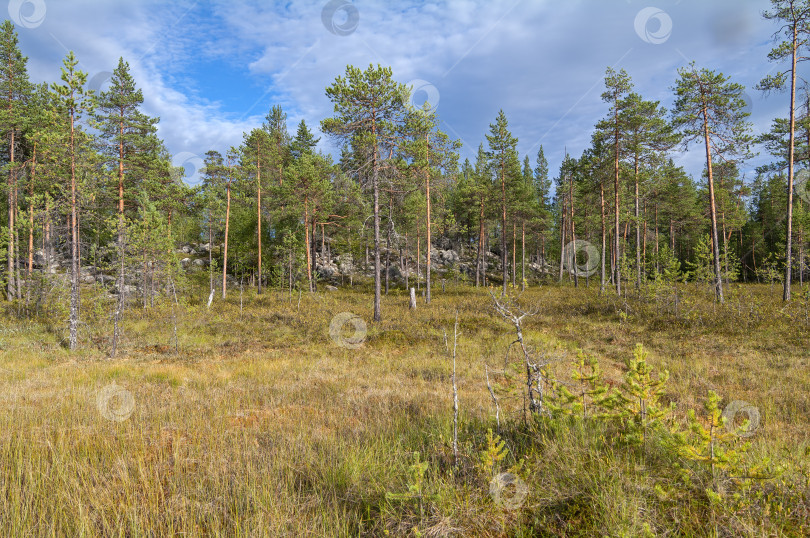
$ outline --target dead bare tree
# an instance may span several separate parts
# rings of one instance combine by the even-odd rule
[[[454,464],[457,464],[458,456],[458,414],[459,410],[458,399],[458,394],[456,378],[456,361],[457,351],[458,329],[458,310],[455,319],[452,355],[453,365],[452,381],[453,399],[453,446]],[[448,342],[446,330],[444,336],[445,346],[449,354],[451,353]]]
[[[515,327],[516,333],[516,340],[512,342],[507,350],[507,361],[509,352],[514,344],[519,344],[523,356],[523,360],[526,372],[526,401],[528,401],[528,411],[537,414],[543,413],[543,382],[547,382],[546,375],[543,369],[549,362],[540,363],[533,352],[525,342],[523,335],[523,319],[538,314],[539,308],[527,311],[522,308],[515,297],[508,295],[498,299],[490,290],[490,294],[496,312],[504,319]],[[526,409],[524,404],[524,418],[526,418]]]

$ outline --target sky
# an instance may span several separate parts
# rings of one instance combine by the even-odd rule
[[[244,132],[261,125],[273,104],[283,107],[292,135],[302,118],[320,136],[319,123],[334,111],[324,91],[350,64],[364,69],[371,64],[391,67],[396,80],[414,87],[413,104],[429,101],[442,120],[441,129],[462,142],[461,157],[472,160],[501,108],[505,112],[522,158],[529,154],[532,165],[542,144],[554,177],[566,151],[576,157],[589,146],[593,125],[607,114],[608,105],[601,100],[607,66],[628,71],[639,94],[670,109],[677,70],[693,61],[699,66],[719,71],[745,86],[755,133],[767,131],[773,118],[788,116],[788,93],[764,94],[753,87],[766,75],[788,67],[767,60],[778,26],[760,16],[770,5],[769,0],[453,0],[420,3],[407,0],[289,0],[168,1],[146,0],[9,0],[7,17],[15,23],[33,82],[53,82],[59,78],[61,62],[69,50],[74,51],[92,89],[104,90],[120,56],[124,58],[145,98],[143,112],[160,117],[159,132],[178,166],[185,166],[187,183],[195,184],[205,151],[214,149],[223,153],[240,143]],[[676,162],[698,179],[703,170],[703,147],[696,145],[675,154]],[[743,169],[750,181],[755,166],[770,161],[762,149]],[[321,137],[319,149],[336,155],[337,148],[329,138]]]

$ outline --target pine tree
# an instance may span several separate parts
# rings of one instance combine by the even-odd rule
[[[634,190],[634,208],[636,271],[636,289],[640,288],[643,276],[640,201],[641,200],[639,183],[642,165],[651,168],[663,152],[676,144],[677,138],[665,118],[666,110],[656,101],[645,101],[637,93],[631,93],[626,99],[625,107],[627,115],[627,143],[628,157],[633,170]]]
[[[408,89],[393,80],[391,69],[370,65],[366,72],[352,66],[347,67],[345,77],[337,77],[334,83],[326,89],[326,94],[334,105],[335,116],[321,122],[322,130],[344,145],[362,153],[359,157],[369,170],[372,195],[374,228],[374,321],[381,321],[380,208],[380,173],[387,163],[388,156],[398,146],[397,127],[402,122],[405,110],[404,99]]]
[[[604,407],[608,393],[608,388],[604,381],[602,371],[596,358],[586,354],[579,350],[573,362],[572,378],[577,384],[571,384],[573,391],[564,384],[560,383],[555,383],[555,391],[547,405],[552,412],[580,416],[584,419],[590,415],[599,417],[605,411]]]
[[[7,296],[10,301],[15,296],[19,299],[21,295],[16,244],[18,235],[16,222],[19,203],[17,179],[19,168],[16,153],[20,140],[20,133],[26,126],[28,117],[26,107],[27,102],[30,98],[33,89],[28,79],[27,66],[27,57],[23,56],[18,45],[18,37],[13,25],[9,20],[5,20],[0,28],[0,131],[7,141],[8,157],[9,163],[7,167],[8,177],[7,187],[8,213]]]
[[[608,233],[606,209],[605,184],[612,176],[613,170],[613,162],[605,131],[596,131],[592,136],[591,147],[586,150],[580,159],[581,168],[584,172],[586,181],[595,193],[598,188],[599,196],[601,248],[600,255],[600,295],[605,292],[606,278],[607,237]]]
[[[684,137],[684,145],[696,140],[702,140],[705,146],[714,260],[716,298],[720,303],[724,303],[720,257],[713,166],[715,156],[729,161],[734,155],[747,156],[750,139],[750,125],[744,119],[750,114],[745,111],[745,102],[742,97],[743,89],[741,85],[729,82],[726,76],[704,68],[698,71],[693,62],[688,68],[679,69],[679,78],[674,89],[677,98],[673,115],[674,123],[680,130]]]
[[[23,142],[25,153],[30,156],[28,187],[28,208],[29,214],[28,233],[27,294],[27,303],[30,298],[33,284],[34,240],[35,229],[34,216],[36,211],[43,210],[45,223],[43,234],[46,268],[50,265],[51,244],[50,239],[50,216],[45,209],[54,197],[52,181],[56,167],[50,162],[53,154],[52,146],[61,144],[55,142],[59,137],[57,131],[59,119],[52,105],[52,96],[44,83],[35,87],[28,105],[27,113],[29,121],[28,129],[23,134]]]
[[[566,268],[576,286],[578,286],[579,272],[577,268],[575,247],[576,243],[575,210],[575,186],[578,164],[577,160],[566,154],[561,164],[559,175],[556,182],[557,186],[557,204],[560,210],[560,261],[558,279],[561,283]]]
[[[797,63],[807,59],[806,50],[810,41],[810,0],[772,0],[773,10],[762,13],[766,19],[778,21],[781,25],[779,32],[783,34],[789,39],[779,43],[768,55],[769,60],[777,62],[790,58],[790,68],[773,75],[768,75],[761,81],[759,88],[765,90],[784,89],[788,73],[790,77],[789,128],[788,154],[787,159],[788,169],[787,188],[788,186],[786,225],[785,272],[783,300],[788,302],[791,298],[793,199],[794,177],[794,153],[797,67]]]
[[[315,291],[314,258],[314,237],[316,226],[329,212],[332,202],[332,185],[330,181],[332,167],[327,157],[310,152],[306,152],[293,162],[286,170],[286,180],[284,190],[289,195],[284,198],[297,201],[296,207],[299,212],[304,228],[304,239],[305,257],[307,265],[307,280],[310,293]]]
[[[250,179],[251,183],[255,187],[254,194],[256,202],[256,236],[257,256],[256,260],[257,276],[257,294],[261,294],[263,286],[263,254],[262,245],[263,235],[262,226],[264,218],[262,207],[262,189],[267,177],[274,169],[272,157],[270,153],[273,143],[270,134],[264,129],[255,129],[245,134],[241,150],[241,168]],[[281,184],[282,178],[277,182]]]
[[[222,298],[226,299],[227,285],[228,253],[230,224],[231,202],[231,192],[234,170],[233,164],[236,158],[236,150],[232,147],[227,154],[227,168],[226,195],[225,226],[223,248]]]
[[[71,244],[71,280],[69,336],[69,346],[71,350],[75,350],[78,344],[79,306],[79,282],[80,260],[79,241],[76,164],[77,144],[77,123],[83,115],[92,112],[93,101],[92,94],[85,92],[84,87],[87,77],[86,73],[76,69],[78,61],[71,50],[63,62],[62,74],[61,79],[63,84],[54,83],[52,87],[59,110],[67,117],[67,124],[69,131],[68,156],[70,167],[70,207],[71,215],[70,222]]]
[[[201,174],[200,194],[202,198],[201,204],[204,209],[204,216],[208,230],[209,274],[209,283],[210,293],[214,290],[212,255],[214,248],[214,235],[219,233],[219,225],[225,221],[226,192],[229,188],[228,170],[220,153],[211,149],[206,154],[204,161],[204,167]]]
[[[439,120],[437,115],[426,102],[423,109],[409,111],[402,126],[403,150],[404,157],[412,163],[414,172],[418,182],[424,185],[424,191],[426,206],[425,218],[426,228],[426,241],[425,260],[426,264],[425,299],[426,303],[430,305],[431,297],[431,253],[433,239],[431,229],[432,222],[431,205],[432,201],[431,188],[431,178],[437,175],[441,169],[455,168],[457,156],[454,151],[461,145],[455,141],[451,141],[447,135],[438,129]]]
[[[106,165],[111,170],[115,170],[117,175],[118,213],[117,239],[119,262],[118,292],[118,305],[116,316],[119,316],[125,303],[124,280],[126,254],[124,250],[125,238],[125,192],[137,192],[143,188],[143,182],[153,164],[152,160],[157,119],[146,116],[139,110],[143,103],[143,96],[141,90],[137,89],[130,73],[128,63],[119,57],[119,62],[112,75],[109,89],[98,96],[94,125],[100,131],[101,151],[106,157]],[[134,208],[130,207],[130,212],[134,214]],[[117,331],[113,338],[117,340]]]
[[[290,142],[290,156],[293,160],[301,158],[304,154],[312,154],[320,139],[321,138],[315,138],[303,119],[298,126],[295,138]]]
[[[614,190],[614,242],[613,247],[615,260],[613,276],[617,294],[621,294],[621,277],[619,261],[621,257],[620,245],[620,162],[626,153],[626,116],[625,111],[627,103],[624,98],[631,92],[633,86],[630,77],[623,69],[618,72],[609,67],[606,72],[605,82],[606,90],[602,95],[603,101],[610,103],[609,117],[597,123],[597,129],[609,133],[612,147]]]
[[[541,267],[541,271],[544,271],[546,256],[546,236],[548,225],[548,210],[551,182],[549,177],[548,162],[544,154],[543,146],[541,145],[538,151],[534,171],[534,185],[536,197],[537,211],[535,218],[535,222],[539,230],[540,238],[540,247],[538,255],[538,262]]]
[[[140,110],[144,100],[142,91],[136,88],[135,82],[129,71],[129,64],[120,57],[118,65],[113,72],[109,89],[98,96],[97,112],[94,125],[100,131],[100,137],[103,142],[102,150],[108,158],[107,165],[116,171],[117,178],[118,208],[119,219],[123,220],[126,205],[125,198],[125,190],[137,190],[141,181],[152,163],[155,139],[149,138],[156,133],[156,125],[159,119],[146,116]]]
[[[507,211],[509,203],[509,197],[516,175],[520,175],[519,162],[516,150],[517,140],[508,129],[508,122],[503,110],[500,110],[494,124],[490,124],[490,133],[486,135],[490,150],[487,154],[492,168],[500,184],[501,194],[501,256],[503,285],[502,296],[506,296],[508,281],[507,246],[506,236],[507,232]],[[517,164],[517,170],[513,167]]]
[[[487,210],[494,195],[493,188],[494,188],[492,171],[487,154],[483,148],[483,144],[479,144],[474,171],[474,182],[475,204],[478,208],[478,216],[479,232],[476,268],[476,287],[480,283],[485,286],[487,282],[486,278],[487,260],[489,250],[487,242],[486,223],[490,214]]]
[[[526,155],[523,164],[523,182],[520,186],[519,203],[517,210],[521,224],[521,291],[525,290],[526,279],[525,274],[526,242],[525,238],[526,234],[526,223],[531,221],[536,218],[539,213],[539,209],[537,202],[536,194],[534,190],[534,177],[528,154]]]
[[[269,134],[270,145],[268,149],[271,162],[271,170],[276,175],[279,186],[283,183],[284,171],[285,166],[289,163],[290,157],[290,138],[287,128],[287,115],[279,105],[274,105],[266,117],[263,130]]]
[[[669,375],[667,371],[661,372],[656,379],[652,373],[652,369],[647,362],[647,354],[641,344],[637,344],[632,358],[628,362],[624,380],[619,389],[602,401],[602,405],[606,407],[614,418],[618,419],[623,426],[625,438],[631,443],[646,447],[648,436],[662,426],[662,419],[666,417],[671,408],[663,406],[660,400],[664,394]]]

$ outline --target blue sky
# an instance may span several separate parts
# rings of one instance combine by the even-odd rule
[[[566,149],[576,157],[588,146],[593,125],[608,112],[600,97],[606,66],[627,69],[639,94],[671,107],[676,70],[694,60],[698,66],[717,69],[748,88],[755,131],[767,130],[772,118],[787,115],[787,94],[763,95],[752,87],[768,72],[784,68],[766,60],[776,26],[760,17],[769,0],[489,0],[450,0],[443,2],[356,0],[246,1],[60,0],[10,0],[7,14],[17,25],[22,50],[28,57],[32,80],[50,82],[58,78],[60,64],[68,50],[74,50],[89,78],[101,83],[123,55],[145,95],[145,112],[161,118],[159,131],[178,164],[186,163],[190,182],[196,180],[192,171],[209,148],[223,152],[241,141],[242,133],[261,124],[269,109],[276,103],[286,110],[292,134],[301,118],[314,128],[333,111],[323,90],[351,64],[364,68],[371,63],[391,66],[397,81],[423,86],[415,100],[433,100],[447,133],[463,142],[462,156],[472,159],[498,109],[505,110],[522,156],[529,154],[533,163],[540,143],[550,161],[551,174],[555,176]],[[703,157],[698,146],[676,158],[693,176],[701,174]],[[749,162],[748,177],[753,166],[769,160],[764,154]],[[321,139],[321,150],[335,152],[328,138]]]

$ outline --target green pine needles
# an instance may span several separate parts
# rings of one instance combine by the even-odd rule
[[[665,371],[654,376],[651,368],[647,361],[648,354],[641,344],[637,344],[632,358],[627,363],[627,369],[622,385],[602,400],[602,405],[607,411],[606,417],[616,420],[620,423],[625,440],[632,444],[646,447],[648,436],[662,426],[663,420],[671,409],[662,406],[661,401],[669,374]]]
[[[612,385],[605,380],[597,359],[580,351],[573,363],[570,384],[555,380],[547,404],[554,422],[566,416],[604,426],[609,434],[602,437],[605,443],[639,449],[644,461],[654,451],[674,464],[677,476],[682,486],[691,487],[703,468],[710,472],[708,478],[698,483],[710,483],[704,490],[710,499],[717,499],[725,489],[721,486],[729,481],[743,487],[747,486],[751,479],[763,479],[771,474],[769,460],[753,461],[747,455],[750,444],[742,441],[740,433],[748,431],[748,422],[735,429],[728,428],[720,404],[721,398],[711,390],[704,405],[705,416],[700,417],[693,409],[688,411],[685,424],[675,416],[675,404],[665,404],[666,386],[669,376],[667,371],[655,373],[648,362],[648,352],[638,343],[631,357],[626,364],[627,369],[621,383]]]

